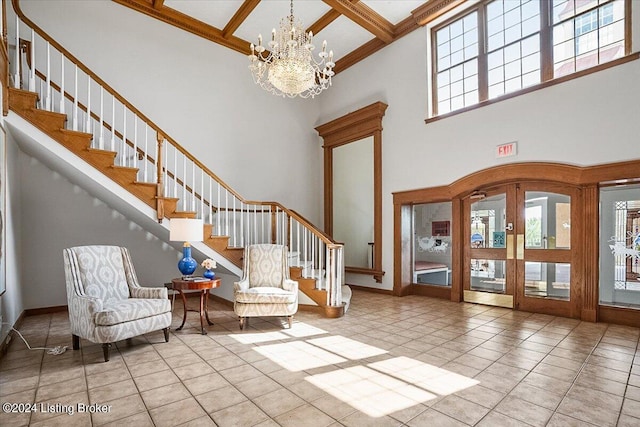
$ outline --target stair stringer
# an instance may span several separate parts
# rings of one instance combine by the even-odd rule
[[[7,129],[11,134],[22,151],[38,160],[48,167],[64,176],[71,182],[77,185],[104,202],[178,251],[182,251],[181,245],[177,242],[169,242],[169,219],[164,219],[158,223],[155,209],[130,192],[117,182],[108,178],[99,170],[79,157],[73,152],[15,112],[11,110],[4,119]],[[193,243],[192,247],[203,256],[213,259],[222,267],[230,273],[238,277],[242,275],[241,269],[208,246],[203,243]]]

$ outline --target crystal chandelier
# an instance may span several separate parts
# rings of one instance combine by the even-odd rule
[[[266,52],[266,48],[262,44],[262,35],[258,35],[258,45],[250,44],[251,53],[248,57],[250,61],[249,67],[255,83],[274,95],[292,97],[299,96],[303,98],[314,97],[331,85],[331,78],[334,74],[333,51],[326,52],[326,39],[323,43],[322,51],[318,53],[319,61],[315,60],[312,54],[315,47],[312,43],[313,36],[312,32],[305,33],[302,26],[302,22],[293,16],[293,0],[291,0],[290,16],[281,19],[279,31],[273,28],[271,40],[268,44],[270,52]]]

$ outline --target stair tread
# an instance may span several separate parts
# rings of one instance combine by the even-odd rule
[[[137,181],[135,181],[132,183],[138,185],[143,186],[147,186],[155,188],[157,185],[157,183],[153,183]]]
[[[87,150],[87,151],[95,153],[109,154],[114,156],[114,157],[118,154],[115,152],[111,151],[97,148],[89,147]]]
[[[128,170],[130,171],[134,171],[137,173],[139,170],[139,168],[130,167],[126,166],[113,165],[109,168],[126,171]]]
[[[81,136],[89,138],[93,138],[93,135],[90,133],[68,129],[63,128],[59,130],[61,131],[60,132],[78,136]]]

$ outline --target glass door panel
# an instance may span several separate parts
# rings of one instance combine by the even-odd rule
[[[479,193],[466,201],[464,206],[465,212],[464,234],[466,239],[463,288],[465,301],[513,308],[513,280],[508,279],[513,270],[509,265],[513,261],[507,261],[507,233],[511,233],[507,220],[507,216],[509,199],[513,197],[507,187],[501,187],[486,193]]]
[[[523,244],[522,250],[516,251],[516,278],[515,307],[522,310],[572,317],[576,314],[577,301],[572,284],[572,265],[577,261],[572,248],[572,232],[576,229],[575,225],[579,220],[574,207],[579,197],[579,190],[567,185],[535,183],[517,185],[516,216],[516,239]]]

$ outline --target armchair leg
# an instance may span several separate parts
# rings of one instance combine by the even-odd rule
[[[288,316],[288,320],[289,328],[290,330],[292,327],[293,320],[293,316]]]
[[[165,342],[169,342],[169,327],[163,329],[164,334]]]
[[[78,335],[72,334],[72,340],[73,350],[79,350],[80,348],[80,339]]]
[[[245,325],[247,322],[247,318],[243,317],[241,317],[240,316],[239,321],[240,330],[243,330]]]
[[[109,360],[109,355],[111,344],[112,343],[105,343],[102,345],[105,362],[108,362]]]

